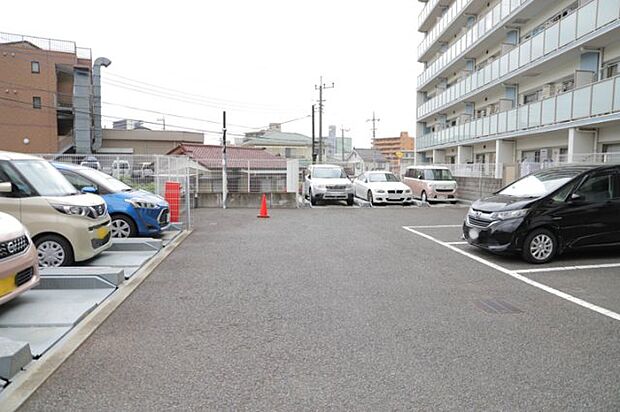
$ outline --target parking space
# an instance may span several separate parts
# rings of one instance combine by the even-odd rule
[[[0,307],[0,388],[7,386],[10,382],[19,377],[22,369],[29,370],[32,360],[45,359],[47,353],[57,345],[80,323],[120,289],[148,262],[182,232],[176,229],[164,233],[159,239],[145,238],[114,239],[112,247],[94,258],[78,266],[53,268],[41,268],[41,280],[38,286]]]
[[[472,259],[480,264],[494,268],[501,274],[507,275],[561,298],[577,304],[587,309],[620,321],[620,249],[568,252],[561,255],[549,263],[537,265],[529,264],[516,255],[496,255],[470,245],[462,237],[462,226],[458,224],[448,225],[421,225],[403,227],[413,234],[434,242],[435,247],[447,249],[447,253],[459,253]]]

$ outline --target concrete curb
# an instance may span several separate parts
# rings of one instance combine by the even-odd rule
[[[191,234],[191,230],[183,233],[176,237],[159,255],[152,258],[121,288],[96,309],[92,312],[59,342],[44,358],[31,362],[26,370],[18,375],[3,391],[0,395],[0,411],[14,411],[18,409],[98,328],[150,275],[159,265],[170,254]]]

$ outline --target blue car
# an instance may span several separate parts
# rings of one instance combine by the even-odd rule
[[[170,225],[170,215],[169,204],[161,197],[146,191],[134,189],[111,176],[89,167],[55,162],[53,164],[78,190],[98,194],[105,200],[111,219],[111,229],[112,237],[118,238],[139,237],[149,237],[158,235]]]

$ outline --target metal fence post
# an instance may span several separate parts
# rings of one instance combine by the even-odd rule
[[[247,163],[247,190],[249,194],[251,191],[251,181],[250,164],[250,160],[248,160]]]

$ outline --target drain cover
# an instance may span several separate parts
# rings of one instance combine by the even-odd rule
[[[516,307],[510,304],[503,300],[497,299],[479,299],[474,301],[475,306],[481,310],[487,313],[496,314],[516,314],[523,313],[523,311]]]

